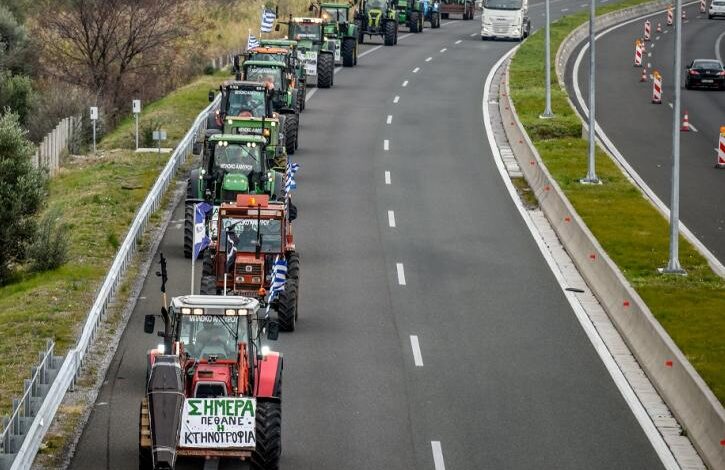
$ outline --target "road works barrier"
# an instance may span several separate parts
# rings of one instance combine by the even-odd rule
[[[706,12],[706,0],[700,0],[699,10],[701,14]]]
[[[42,441],[67,390],[72,389],[82,366],[86,354],[96,335],[107,309],[131,262],[139,239],[146,229],[150,217],[160,206],[166,190],[174,180],[177,171],[191,153],[197,136],[205,130],[207,113],[219,104],[219,95],[204,111],[202,111],[197,117],[190,129],[178,144],[137,213],[105,279],[98,292],[91,308],[76,346],[66,353],[65,358],[42,403],[38,404],[36,413],[31,416],[20,416],[24,423],[21,435],[15,437],[23,442],[14,454],[6,453],[0,461],[0,470],[22,470],[30,468]]]
[[[652,98],[651,102],[655,104],[662,104],[662,76],[656,69],[653,74]]]
[[[720,127],[720,132],[717,153],[717,158],[716,162],[715,167],[721,169],[725,168],[725,126]]]
[[[651,24],[649,20],[646,20],[644,24],[644,41],[648,41],[650,40],[651,32]]]
[[[705,462],[712,469],[725,469],[725,409],[672,340],[577,215],[557,184],[542,164],[538,154],[518,119],[508,95],[500,98],[504,122],[515,122],[515,126],[505,127],[514,151],[528,182],[539,199],[542,209],[547,216],[590,287],[598,298],[644,370],[685,430]],[[595,30],[599,32],[619,23],[669,8],[669,2],[655,2],[613,12],[596,18]],[[564,74],[571,55],[588,37],[588,24],[584,23],[565,38],[556,54],[556,72],[561,88],[565,89]],[[715,272],[723,276],[723,268],[689,231],[682,230],[683,235],[701,252]],[[640,188],[659,210],[664,211],[654,200],[656,196],[640,185]],[[721,132],[720,141],[725,153],[725,141]],[[565,218],[577,223],[560,223]],[[509,109],[503,109],[504,102]]]
[[[634,67],[638,67],[642,66],[642,61],[644,49],[644,46],[642,42],[638,39],[635,42],[635,46]]]
[[[667,10],[667,24],[668,26],[672,26],[673,24],[673,13],[672,6],[670,5]]]

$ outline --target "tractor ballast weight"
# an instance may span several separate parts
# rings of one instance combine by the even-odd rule
[[[392,46],[397,44],[398,34],[398,14],[395,0],[361,0],[359,7],[355,15],[355,20],[357,25],[359,37],[358,42],[362,44],[366,35],[371,36],[381,36],[385,46]]]
[[[357,47],[359,35],[357,24],[350,19],[352,5],[349,3],[341,3],[323,2],[311,4],[311,10],[315,12],[317,17],[323,21],[322,28],[324,37],[328,42],[332,41],[334,43],[335,59],[335,64],[347,67],[355,66],[357,62],[358,51]]]
[[[272,284],[273,267],[276,259],[284,259],[287,265],[287,272],[283,290],[271,301],[270,308],[277,313],[280,329],[284,331],[294,331],[297,318],[297,302],[299,286],[300,259],[296,251],[291,223],[296,216],[296,210],[290,201],[271,201],[268,196],[239,195],[235,204],[221,204],[216,231],[219,236],[207,252],[204,262],[205,269],[201,280],[200,293],[210,295],[230,294],[256,298],[266,307],[268,299],[267,294]]]
[[[277,339],[278,324],[265,319],[256,300],[238,296],[211,296],[190,295],[172,298],[170,304],[162,306],[163,331],[158,332],[165,342],[147,353],[146,389],[139,416],[139,470],[174,470],[178,458],[224,458],[249,461],[253,470],[278,470],[281,453],[281,394],[283,363],[282,354],[262,348],[262,339],[266,329],[266,340]],[[144,332],[155,334],[155,315],[145,315]],[[162,272],[165,273],[165,264],[162,260]]]
[[[448,19],[451,14],[459,15],[460,14],[463,20],[472,20],[475,13],[475,0],[441,0],[440,7],[440,14],[442,19]]]

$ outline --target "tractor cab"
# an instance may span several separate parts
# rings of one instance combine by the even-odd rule
[[[279,460],[279,449],[269,453],[270,440],[280,436],[265,435],[271,426],[276,431],[280,426],[280,421],[268,422],[266,414],[280,408],[282,357],[261,344],[264,331],[268,340],[277,340],[278,325],[261,316],[259,301],[239,296],[219,296],[187,295],[172,298],[170,304],[162,309],[163,330],[158,333],[165,342],[148,352],[146,393],[141,405],[139,455],[141,469],[174,469],[178,458],[227,458],[246,460],[264,458],[266,462]],[[145,333],[155,333],[155,315],[146,315],[144,325]],[[162,274],[166,282],[165,261],[162,256]]]
[[[264,146],[267,166],[273,168],[278,168],[285,169],[288,161],[285,145],[284,135],[281,131],[279,116],[271,118],[243,117],[228,117],[224,122],[224,134],[261,136],[265,138],[266,142]]]
[[[258,82],[242,81],[237,80],[233,81],[226,81],[221,84],[219,90],[221,94],[221,100],[219,108],[214,112],[210,116],[207,123],[207,129],[216,129],[221,130],[223,126],[223,121],[229,116],[238,116],[271,117],[273,113],[272,100],[272,90],[263,83]],[[213,92],[210,92],[210,101],[214,98]]]
[[[323,21],[321,18],[305,17],[296,17],[289,20],[288,27],[288,40],[293,40],[297,42],[300,49],[305,50],[312,49],[312,45],[319,45],[324,42],[323,35]]]
[[[267,87],[273,90],[272,99],[272,105],[274,110],[278,112],[290,111],[294,112],[296,105],[296,91],[293,86],[294,80],[287,71],[287,66],[284,62],[264,60],[249,60],[242,63],[242,75],[246,81],[262,82],[266,88]]]

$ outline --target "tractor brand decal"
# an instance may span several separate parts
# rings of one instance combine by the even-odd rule
[[[317,75],[317,56],[318,58],[317,52],[313,51],[306,51],[304,58],[304,65],[306,73],[310,75]]]
[[[239,231],[238,227],[257,227],[258,223],[257,219],[243,219],[239,220],[233,219],[226,219],[222,222],[225,229],[234,223],[235,225],[235,231]],[[268,227],[273,222],[278,222],[273,220],[267,219],[262,219],[259,221],[262,227]]]
[[[261,126],[259,127],[234,127],[236,134],[247,135],[261,135],[263,134],[263,130]]]
[[[189,448],[247,448],[256,446],[255,427],[256,400],[252,398],[208,398],[202,399],[188,398],[184,404],[182,419],[182,427],[179,437],[179,446]]]
[[[184,322],[197,323],[212,323],[217,321],[217,317],[208,315],[189,315],[184,318]]]
[[[252,165],[240,163],[220,163],[218,166],[225,170],[231,170],[245,172],[251,172],[254,168]]]
[[[256,90],[244,90],[236,89],[238,90],[234,90],[233,95],[260,95],[260,91]]]

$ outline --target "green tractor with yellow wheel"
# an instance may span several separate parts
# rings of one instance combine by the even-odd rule
[[[357,65],[358,48],[357,47],[359,34],[357,24],[350,20],[350,11],[353,6],[349,3],[316,3],[311,6],[311,10],[323,21],[323,35],[326,40],[334,43],[335,59],[335,64],[350,67]]]
[[[381,36],[385,46],[392,46],[397,44],[398,34],[398,14],[394,0],[361,0],[355,16],[359,36],[358,40],[361,44],[365,41],[365,36]]]

